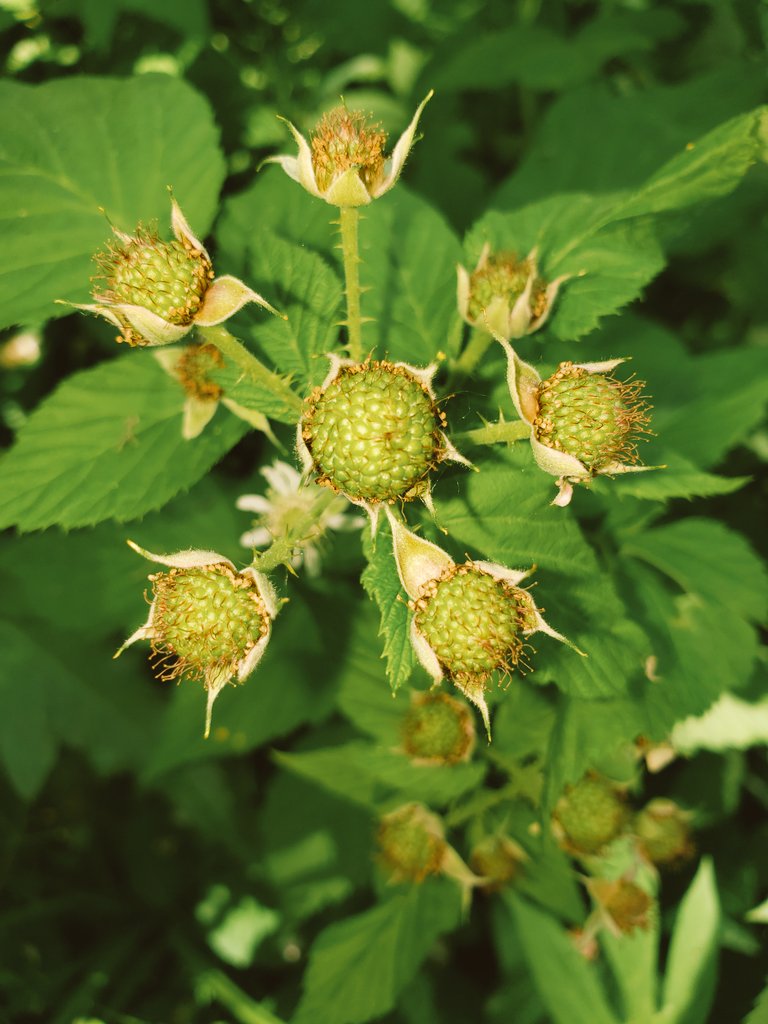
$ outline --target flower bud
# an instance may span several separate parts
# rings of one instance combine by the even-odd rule
[[[635,816],[632,829],[637,839],[639,847],[646,859],[661,867],[676,867],[693,857],[695,848],[691,833],[688,817],[677,804],[670,800],[659,798],[651,801]]]
[[[402,722],[403,751],[416,763],[437,765],[458,763],[469,760],[475,743],[475,728],[469,708],[461,701],[442,692],[412,693],[411,705]]]
[[[537,396],[538,409],[534,422],[535,436],[541,444],[572,456],[580,461],[592,475],[616,463],[635,463],[638,458],[636,439],[638,434],[644,433],[649,421],[647,404],[641,396],[645,383],[641,381],[621,381],[609,374],[592,372],[571,362],[562,362],[553,376],[540,383]]]
[[[392,882],[422,882],[428,875],[440,873],[449,848],[445,838],[444,829],[440,818],[418,803],[407,803],[381,818],[377,834],[380,861]]]
[[[130,542],[131,547],[146,558],[166,565],[170,571],[151,574],[153,597],[147,622],[126,641],[115,656],[139,639],[149,639],[151,643],[151,662],[158,679],[170,680],[183,676],[204,681],[208,699],[205,735],[209,734],[212,704],[227,682],[243,682],[253,670],[263,654],[271,633],[271,624],[277,610],[274,592],[264,576],[249,568],[238,572],[230,561],[212,551],[188,551],[170,555],[155,555]]]
[[[307,399],[306,410],[299,425],[298,448],[305,470],[315,470],[317,482],[345,495],[349,500],[367,509],[375,520],[375,510],[380,503],[419,497],[429,503],[429,474],[442,460],[465,461],[455,450],[443,433],[445,417],[437,408],[430,383],[436,367],[421,369],[406,364],[377,361],[358,363],[333,356],[329,376]]]
[[[622,832],[627,822],[627,811],[625,801],[618,791],[606,780],[595,776],[587,776],[568,789],[557,805],[554,815],[555,830],[559,834],[565,848],[576,855],[590,855],[598,853]]]

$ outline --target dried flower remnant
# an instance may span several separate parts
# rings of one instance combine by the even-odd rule
[[[272,622],[277,612],[275,594],[267,578],[249,567],[238,571],[230,561],[214,551],[190,550],[167,555],[150,553],[129,541],[133,550],[150,560],[168,567],[169,571],[150,574],[153,594],[147,621],[129,637],[116,653],[116,657],[138,640],[147,639],[151,642],[151,661],[157,678],[168,680],[184,677],[203,680],[207,695],[205,736],[209,736],[212,707],[218,695],[227,683],[243,683],[259,663],[270,638]]]
[[[515,253],[503,251],[493,252],[486,242],[475,269],[471,273],[460,264],[457,268],[457,302],[460,315],[469,325],[485,328],[496,340],[508,342],[539,330],[547,321],[561,285],[570,275],[560,276],[549,284],[539,276],[535,247],[522,261]]]
[[[556,806],[553,818],[554,830],[564,848],[577,856],[598,854],[613,840],[620,835],[628,822],[628,810],[622,793],[605,778],[589,775],[567,790]]]
[[[466,704],[447,694],[440,692],[414,693],[411,697],[411,705],[401,724],[403,750],[414,763],[435,765],[460,763],[468,761],[475,746],[475,728],[471,712]]]
[[[659,867],[666,868],[676,868],[692,858],[695,852],[695,847],[690,826],[690,815],[684,811],[670,799],[658,798],[651,801],[635,815],[632,826],[640,851],[647,860]]]
[[[277,162],[288,175],[314,196],[321,198],[331,205],[344,208],[366,205],[387,192],[396,184],[414,141],[419,119],[426,104],[433,95],[431,90],[417,109],[409,125],[399,139],[389,157],[385,157],[386,134],[376,125],[370,125],[365,115],[358,111],[350,111],[343,105],[332,110],[322,117],[308,142],[291,122],[286,122],[299,148],[298,156],[277,155],[264,162]]]

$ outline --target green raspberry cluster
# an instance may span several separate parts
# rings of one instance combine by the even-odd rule
[[[504,299],[511,306],[523,293],[533,268],[529,260],[519,260],[515,254],[504,252],[491,253],[485,262],[470,275],[469,302],[467,312],[473,321],[481,320],[483,312],[489,307],[494,299]],[[542,283],[537,280],[534,285],[531,296],[531,309],[534,317],[540,316],[546,307],[546,290]]]
[[[608,781],[597,777],[587,776],[568,790],[556,808],[555,817],[565,836],[567,844],[577,853],[595,854],[622,832],[627,820],[626,805],[621,795]]]
[[[526,626],[527,606],[521,602],[519,592],[506,582],[499,580],[471,563],[453,565],[441,576],[427,584],[413,605],[417,628],[427,641],[448,675],[459,682],[484,680],[495,670],[510,671],[517,665],[524,647],[520,633]]]
[[[650,861],[659,866],[671,867],[681,864],[692,856],[695,848],[686,816],[674,802],[664,799],[651,800],[634,818],[633,831],[643,852]]]
[[[637,461],[637,451],[633,434],[641,432],[648,422],[647,408],[639,394],[644,384],[636,381],[624,382],[605,374],[594,373],[564,361],[553,376],[541,382],[538,389],[538,412],[533,423],[536,437],[542,444],[574,456],[593,473],[615,462]]]
[[[108,251],[96,257],[106,282],[106,296],[110,302],[131,304],[145,308],[172,324],[183,325],[190,324],[200,307],[213,276],[212,265],[205,254],[180,241],[163,241],[152,232],[140,230],[136,236],[121,244],[111,246]]]
[[[255,583],[250,577],[235,573],[227,564],[218,563],[210,566],[191,569],[174,569],[151,576],[155,601],[153,624],[155,636],[152,642],[153,662],[160,678],[171,679],[185,673],[193,677],[203,677],[215,667],[234,671],[241,660],[269,630],[269,615]]]
[[[376,126],[368,126],[365,115],[358,111],[350,111],[341,105],[326,113],[317,126],[311,140],[312,162],[318,186],[322,192],[331,185],[335,177],[351,169],[356,170],[363,182],[369,190],[375,187],[383,176],[384,164],[384,148],[387,138],[386,133]]]
[[[446,693],[436,692],[415,695],[402,723],[403,746],[406,753],[415,760],[438,764],[450,764],[460,762],[468,757],[474,744],[475,734],[472,717],[467,705]]]
[[[447,849],[441,820],[419,803],[410,803],[402,806],[381,819],[377,835],[380,860],[394,881],[405,881],[420,882],[429,875],[440,872]]]
[[[308,410],[303,420],[302,434],[318,474],[318,482],[329,486],[354,500],[377,502],[404,498],[426,478],[441,456],[440,417],[426,388],[404,367],[384,361],[373,361],[343,367],[324,389],[317,389],[308,400]]]
[[[470,855],[470,866],[483,880],[483,887],[486,892],[498,892],[518,878],[523,870],[524,853],[518,845],[504,835],[490,835],[481,840],[473,849]]]

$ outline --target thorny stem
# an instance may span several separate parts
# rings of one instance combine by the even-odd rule
[[[531,426],[522,420],[507,422],[502,419],[498,422],[486,424],[482,427],[459,434],[457,440],[479,445],[487,445],[499,443],[512,444],[519,440],[526,439],[530,436]]]
[[[468,376],[476,367],[494,340],[493,336],[484,328],[478,327],[473,327],[468,343],[455,364],[454,371],[457,375]]]
[[[293,521],[284,536],[276,538],[266,550],[253,554],[252,567],[261,572],[267,573],[282,565],[290,567],[292,556],[307,543],[318,538],[322,532],[317,525],[330,505],[337,499],[338,495],[330,489],[310,484],[317,492],[311,506]]]
[[[341,207],[339,220],[342,244],[342,249],[345,279],[345,290],[347,305],[346,323],[348,335],[349,358],[359,363],[363,357],[362,339],[361,332],[362,324],[360,304],[359,266],[360,262],[358,237],[359,211],[357,207]]]
[[[299,416],[302,408],[302,401],[285,380],[266,366],[223,326],[197,327],[198,334],[208,343],[215,345],[226,358],[237,365],[252,382],[270,391],[281,399],[289,409]]]

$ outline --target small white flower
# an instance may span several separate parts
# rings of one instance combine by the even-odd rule
[[[172,198],[171,221],[175,242],[163,242],[155,232],[139,227],[133,236],[112,227],[117,241],[95,257],[102,271],[103,287],[95,287],[92,304],[65,303],[76,308],[102,316],[121,330],[118,340],[133,346],[159,346],[177,341],[196,326],[206,327],[221,324],[250,302],[255,302],[276,315],[281,316],[266,300],[238,279],[229,275],[215,278],[210,257],[202,243],[192,232],[177,202]]]
[[[249,566],[238,571],[233,563],[215,551],[189,550],[168,554],[154,554],[129,541],[130,547],[143,557],[167,567],[171,571],[151,574],[149,578],[153,585],[153,597],[146,622],[135,631],[116,652],[116,657],[138,640],[149,639],[152,646],[151,662],[159,679],[168,680],[183,676],[203,679],[207,695],[205,736],[209,736],[213,704],[226,683],[243,683],[261,660],[271,636],[271,624],[279,609],[274,590],[266,577]]]
[[[290,565],[297,569],[303,564],[309,576],[316,577],[320,573],[322,540],[327,531],[347,531],[361,528],[364,522],[363,517],[347,515],[348,505],[343,497],[333,495],[313,482],[302,483],[302,477],[294,467],[277,459],[273,464],[259,470],[269,486],[266,495],[242,495],[236,502],[236,508],[258,515],[253,528],[242,534],[240,541],[241,545],[252,549],[268,546],[276,540],[290,537],[295,543]]]
[[[365,116],[357,111],[349,111],[343,106],[333,109],[320,120],[309,143],[290,121],[286,122],[299,148],[298,156],[276,155],[264,161],[278,163],[289,176],[303,186],[311,194],[336,207],[357,207],[368,204],[391,189],[397,181],[413,143],[419,119],[426,104],[433,95],[431,90],[417,109],[409,125],[396,144],[390,158],[385,158],[383,151],[387,135],[376,127],[367,126]]]

